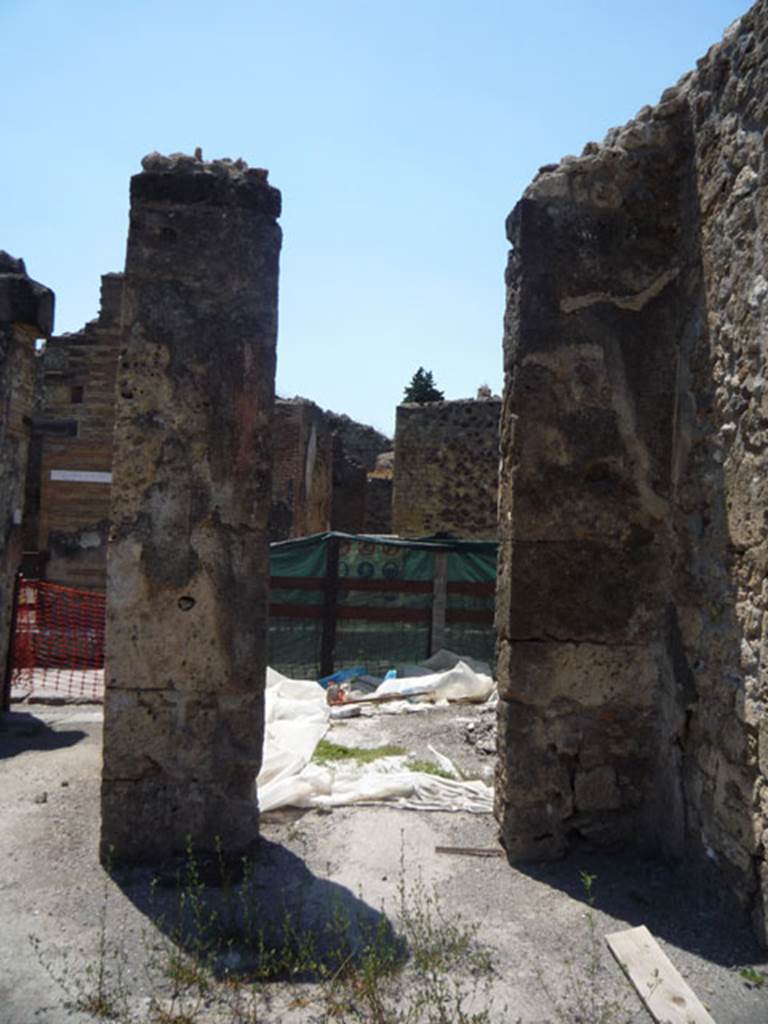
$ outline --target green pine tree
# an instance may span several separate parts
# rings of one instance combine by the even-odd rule
[[[432,371],[426,371],[420,366],[413,376],[410,383],[404,390],[404,401],[422,404],[444,400],[444,393],[435,386]]]

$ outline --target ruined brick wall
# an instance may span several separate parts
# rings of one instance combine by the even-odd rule
[[[330,425],[324,413],[313,402],[299,398],[290,400],[278,399],[275,403],[273,426],[273,450],[272,501],[270,515],[270,540],[275,541],[330,530],[332,497],[332,446]]]
[[[197,849],[247,850],[259,835],[255,780],[261,762],[269,568],[268,536],[277,307],[280,193],[268,184],[266,171],[248,168],[243,162],[151,154],[131,181],[131,209],[123,294],[121,346],[118,368],[108,575],[101,850],[122,859],[152,860],[183,852],[190,842]]]
[[[100,315],[79,332],[50,338],[39,361],[38,372],[42,378],[42,392],[34,427],[40,443],[39,485],[36,548],[48,553],[46,575],[49,580],[66,585],[102,590],[106,584],[106,545],[108,537],[116,370],[120,339],[121,273],[102,276]]]
[[[35,386],[35,339],[49,335],[53,325],[53,292],[28,277],[23,262],[0,250],[0,672],[4,671],[7,654],[14,579],[21,563],[25,484]]]
[[[425,404],[407,403],[397,408],[393,494],[393,530],[402,537],[423,536],[439,532],[448,532],[459,538],[494,539],[497,533],[498,434],[501,405],[500,399],[445,401]]]
[[[759,670],[765,656],[768,444],[764,399],[768,313],[765,250],[768,214],[764,133],[768,127],[768,4],[763,0],[676,87],[599,145],[542,170],[509,219],[510,254],[505,345],[506,380],[500,507],[502,548],[498,597],[500,706],[497,811],[508,850],[516,857],[557,856],[574,844],[607,845],[625,841],[690,860],[727,883],[764,937],[768,800],[768,687]]]
[[[333,433],[333,488],[332,529],[351,533],[378,532],[389,532],[384,526],[391,523],[391,496],[378,484],[372,486],[367,475],[376,468],[378,455],[392,448],[392,441],[371,426],[361,424],[344,415],[328,412],[327,414]]]

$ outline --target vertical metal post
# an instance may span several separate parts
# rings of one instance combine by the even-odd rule
[[[445,646],[446,611],[447,603],[447,561],[448,555],[447,551],[437,551],[434,556],[434,564],[431,633],[430,638],[430,656]]]
[[[326,567],[322,624],[320,668],[320,677],[332,674],[334,670],[335,659],[338,580],[339,548],[339,537],[329,536],[326,545]]]

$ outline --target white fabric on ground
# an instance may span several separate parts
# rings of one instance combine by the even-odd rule
[[[268,667],[265,694],[265,734],[262,766],[257,781],[260,809],[267,810],[291,804],[298,791],[296,781],[300,772],[310,761],[318,742],[329,729],[329,712],[325,691],[317,682],[306,680],[292,680]]]
[[[266,811],[286,806],[303,807],[331,807],[355,804],[384,802],[395,806],[414,809],[490,813],[493,803],[493,790],[482,782],[442,778],[429,773],[408,771],[404,758],[383,758],[364,766],[343,762],[336,765],[322,766],[310,763],[314,750],[329,728],[329,710],[324,689],[316,682],[290,679],[268,668],[265,698],[265,740],[262,767],[257,780],[260,809]],[[434,673],[419,680],[447,677],[444,684],[435,683],[433,693],[478,693],[486,689],[486,684],[473,682],[471,676],[477,675],[460,661],[457,666],[446,673]],[[444,768],[453,767],[447,759]]]
[[[489,699],[495,691],[495,684],[491,675],[475,671],[463,659],[458,659],[450,669],[439,671],[432,671],[425,675],[412,676],[387,680],[381,683],[372,696],[380,696],[392,694],[401,694],[405,699],[412,695],[414,700],[435,702],[464,701],[481,703]]]

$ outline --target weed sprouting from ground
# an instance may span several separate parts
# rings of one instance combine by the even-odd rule
[[[585,935],[572,937],[572,943],[580,944],[583,962],[577,966],[571,961],[565,960],[563,977],[559,979],[562,994],[555,993],[549,979],[539,970],[537,976],[553,1007],[554,1019],[563,1024],[627,1024],[638,1010],[627,990],[616,990],[620,975],[616,971],[599,932],[595,909],[597,875],[581,871],[580,881],[587,905],[585,916]]]
[[[37,937],[30,934],[29,940],[34,955],[48,975],[64,993],[64,1005],[69,1011],[87,1014],[97,1020],[128,1020],[127,1009],[129,999],[128,960],[123,926],[113,921],[109,913],[109,866],[108,862],[99,909],[96,954],[82,968],[75,966],[68,950],[64,951],[60,958],[54,958],[45,951]]]
[[[759,989],[764,987],[768,981],[768,972],[756,969],[752,967],[744,967],[739,972],[740,977],[746,982],[748,986]]]
[[[146,927],[139,942],[129,943],[124,932],[114,928],[109,905],[109,878],[105,883],[96,952],[88,968],[62,967],[33,940],[40,962],[64,990],[67,1006],[93,1018],[124,1024],[258,1024],[283,1019],[290,1012],[316,1024],[367,1022],[374,1024],[487,1024],[491,1020],[488,996],[493,970],[490,956],[477,943],[476,930],[446,911],[438,895],[428,889],[419,875],[413,881],[402,858],[395,921],[369,910],[350,912],[348,898],[326,898],[322,906],[293,890],[290,904],[279,906],[280,896],[260,885],[258,865],[244,859],[233,874],[220,853],[213,873],[209,862],[203,868],[191,848],[175,879],[152,883],[148,896],[151,924]],[[144,985],[129,988],[124,981],[129,967],[135,976],[143,970]],[[272,1003],[282,999],[276,1014]]]

